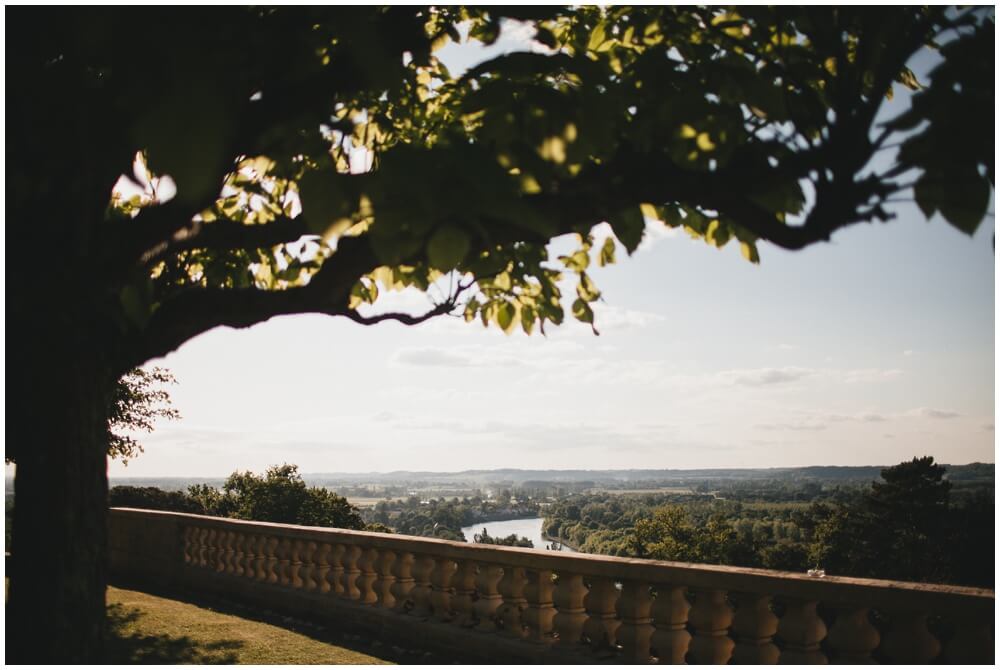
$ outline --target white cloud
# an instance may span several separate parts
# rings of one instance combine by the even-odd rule
[[[864,369],[858,369],[841,371],[838,373],[846,383],[864,383],[885,381],[893,379],[903,374],[903,370],[895,369],[866,368]]]
[[[905,416],[934,419],[953,419],[961,416],[960,413],[949,410],[936,409],[936,408],[921,407],[913,409],[905,413]]]
[[[790,423],[768,424],[757,424],[753,427],[761,430],[774,431],[818,431],[827,430],[827,425],[820,423]]]
[[[907,349],[902,352],[902,356],[910,357],[916,354],[918,352],[915,350],[911,349]]]
[[[871,412],[865,413],[857,413],[852,415],[834,414],[823,415],[823,419],[830,422],[841,422],[856,421],[868,423],[886,422],[889,418],[882,414]]]
[[[420,348],[403,348],[396,352],[389,361],[401,365],[437,367],[468,367],[476,364],[471,358],[455,351],[434,347],[422,347]]]
[[[733,384],[757,387],[784,384],[795,382],[817,373],[813,369],[793,367],[783,367],[781,368],[766,368],[735,370],[729,370],[718,373],[719,377]]]
[[[666,321],[663,316],[649,312],[620,307],[605,303],[595,303],[594,307],[595,317],[595,324],[602,333],[607,332],[628,330],[645,327]]]

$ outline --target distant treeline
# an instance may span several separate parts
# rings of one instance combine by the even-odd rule
[[[324,488],[307,486],[294,465],[273,466],[263,475],[246,472],[234,472],[219,488],[203,484],[189,486],[186,491],[161,489],[157,487],[115,486],[109,491],[109,504],[113,507],[130,507],[281,523],[366,530],[466,541],[460,528],[482,522],[540,516],[538,502],[513,498],[510,490],[501,491],[494,499],[475,497],[421,500],[419,495],[396,501],[381,501],[373,508],[361,510],[349,503],[346,498]],[[487,535],[479,540],[485,543],[530,546],[531,542],[523,538],[494,538]]]
[[[441,496],[481,495],[487,489],[533,490],[557,496],[598,488],[628,491],[661,488],[696,488],[703,491],[741,485],[799,484],[811,482],[821,485],[852,484],[867,485],[878,478],[884,466],[809,466],[789,468],[746,468],[674,470],[670,469],[596,470],[521,470],[517,469],[473,470],[458,472],[399,472],[354,474],[308,473],[300,475],[308,485],[333,489],[346,496],[402,496],[414,491]],[[224,482],[222,478],[174,477],[114,478],[111,484],[184,491],[192,484],[202,484],[219,488]],[[957,489],[968,484],[993,485],[996,465],[989,463],[972,463],[961,465],[946,465],[948,478]],[[8,480],[8,491],[12,486],[12,480]]]
[[[474,540],[464,536],[461,528],[481,523],[540,516],[540,507],[536,501],[514,498],[509,490],[503,490],[494,498],[487,499],[479,496],[446,499],[441,497],[423,501],[416,495],[403,500],[391,501],[381,501],[371,508],[362,511],[363,518],[368,522],[383,524],[402,534],[430,537],[459,541]]]
[[[221,488],[200,484],[190,486],[187,491],[164,490],[154,487],[117,486],[110,489],[109,504],[113,507],[129,507],[200,514],[257,521],[365,530],[366,526],[356,508],[343,497],[323,488],[307,486],[299,474],[296,465],[271,466],[262,476],[249,472],[235,472],[226,479]],[[386,530],[374,526],[371,530]]]
[[[707,495],[663,494],[624,495],[607,493],[570,496],[547,507],[544,531],[585,552],[798,571],[821,567],[829,574],[993,587],[994,579],[994,493],[992,476],[980,486],[953,485],[944,468],[928,457],[881,470],[880,478],[866,486],[768,481],[753,487],[742,481]]]

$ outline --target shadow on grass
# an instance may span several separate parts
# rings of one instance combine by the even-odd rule
[[[439,657],[421,649],[406,649],[386,644],[367,635],[337,629],[328,622],[321,622],[313,619],[288,616],[280,612],[262,608],[236,599],[227,598],[205,593],[196,593],[186,589],[161,588],[130,579],[118,578],[111,581],[118,588],[130,589],[210,609],[217,612],[283,628],[321,642],[364,654],[392,663],[403,664],[449,664],[452,660]],[[190,661],[195,662],[233,662],[229,661]],[[189,661],[175,661],[182,664]],[[109,609],[109,620],[112,615]]]
[[[106,663],[113,664],[234,664],[238,660],[235,651],[243,646],[243,642],[232,640],[214,641],[210,643],[197,642],[186,636],[174,637],[167,635],[145,635],[128,631],[129,625],[144,615],[138,608],[126,608],[119,604],[111,604],[107,609],[109,635],[105,649]]]

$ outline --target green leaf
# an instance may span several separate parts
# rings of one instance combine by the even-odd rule
[[[760,260],[757,248],[755,243],[743,241],[740,244],[741,253],[745,259],[755,264],[759,264]]]
[[[536,316],[535,309],[528,305],[522,305],[520,309],[521,324],[523,330],[526,335],[531,335],[535,324]]]
[[[305,174],[298,182],[298,189],[304,217],[310,231],[321,235],[330,232],[338,234],[349,227],[353,222],[348,217],[352,212],[353,204],[337,186],[337,178],[330,171],[313,171]],[[331,227],[339,228],[340,230],[329,231]]]
[[[913,72],[908,68],[904,67],[896,80],[911,90],[920,90],[922,87],[919,81]]]
[[[504,291],[509,291],[512,286],[511,278],[508,272],[505,271],[497,274],[494,278],[492,283],[495,288]]]
[[[601,45],[605,43],[606,39],[605,22],[599,22],[592,32],[587,47],[587,49],[591,51],[598,51]]]
[[[589,255],[586,249],[582,249],[575,252],[570,256],[560,256],[559,258],[564,264],[567,269],[576,272],[583,272],[589,265]]]
[[[480,308],[479,302],[475,298],[471,298],[466,304],[464,312],[464,318],[466,322],[470,322],[475,319],[476,315]]]
[[[939,202],[940,213],[951,225],[970,236],[974,234],[986,215],[989,205],[991,188],[989,182],[978,175],[974,170],[965,174],[952,175],[952,181],[947,186],[944,196]]]
[[[586,273],[580,272],[580,280],[577,289],[578,296],[583,300],[588,302],[592,302],[600,298],[600,292],[591,278]]]
[[[497,310],[496,319],[498,325],[505,333],[509,334],[513,327],[517,310],[514,304],[504,301],[499,306]]]
[[[577,298],[572,305],[572,314],[577,320],[591,325],[594,334],[599,334],[593,324],[594,322],[594,314],[592,309],[588,303],[581,299]]]
[[[630,255],[635,251],[642,239],[645,228],[645,220],[639,207],[635,206],[623,210],[610,222],[617,238],[621,241]]]
[[[615,253],[616,247],[614,239],[612,237],[608,237],[602,246],[598,260],[598,265],[601,267],[615,263]]]
[[[470,247],[469,235],[462,230],[453,226],[445,226],[437,230],[431,237],[427,245],[427,251],[428,259],[433,266],[441,270],[449,270],[455,268],[465,259]]]

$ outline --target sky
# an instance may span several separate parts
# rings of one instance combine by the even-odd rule
[[[995,289],[992,212],[972,239],[937,217],[927,222],[913,204],[903,203],[894,222],[857,226],[835,233],[831,242],[790,253],[762,243],[760,266],[744,262],[736,245],[720,250],[657,226],[632,258],[620,252],[618,264],[592,272],[605,300],[596,309],[600,337],[576,322],[548,330],[548,337],[504,334],[448,317],[410,328],[392,322],[365,327],[343,319],[306,315],[278,318],[245,330],[219,329],[197,336],[171,355],[149,363],[171,369],[179,383],[169,389],[182,420],[160,423],[153,434],[140,436],[146,452],[127,466],[110,462],[110,476],[220,476],[288,461],[308,473],[508,468],[598,469],[886,465],[928,454],[945,463],[994,462]],[[524,47],[524,37],[513,30],[489,52],[448,47],[441,53],[453,72],[495,52]],[[421,294],[403,293],[377,307],[423,311],[429,303]]]

